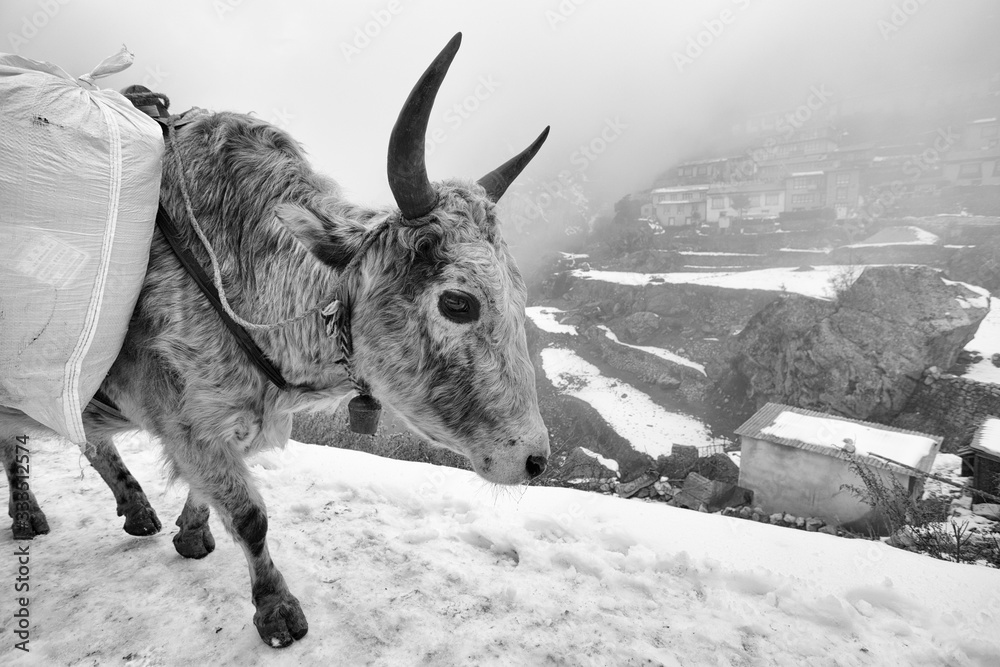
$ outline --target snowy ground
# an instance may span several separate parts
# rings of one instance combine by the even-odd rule
[[[678,254],[684,256],[705,256],[728,257],[761,257],[764,255],[752,253],[715,252],[701,251],[678,251]]]
[[[600,324],[598,328],[604,331],[607,338],[620,345],[639,350],[677,364],[689,367],[699,371],[702,375],[706,375],[705,369],[703,365],[688,359],[666,349],[652,346],[645,346],[633,345],[620,341],[617,337],[610,329]]]
[[[575,326],[558,323],[557,316],[565,312],[557,308],[541,306],[526,307],[526,314],[536,326],[545,331],[552,333],[561,333],[571,335],[577,335],[577,330]]]
[[[270,511],[270,550],[310,619],[309,635],[282,652],[265,647],[254,631],[245,559],[212,518],[219,546],[206,560],[188,562],[175,554],[170,541],[185,489],[165,489],[155,450],[140,435],[119,442],[124,458],[145,487],[165,526],[161,535],[140,539],[122,533],[110,491],[68,445],[33,440],[32,482],[48,514],[52,532],[29,543],[31,576],[31,653],[12,650],[11,589],[2,596],[0,664],[9,665],[658,665],[1000,665],[1000,571],[934,560],[867,541],[853,541],[648,503],[554,488],[503,490],[488,486],[468,472],[295,443],[282,452],[267,453],[255,470]],[[0,537],[6,582],[14,581],[14,545],[6,529]]]
[[[991,359],[993,354],[1000,352],[1000,302],[991,298],[991,310],[981,323],[974,338],[965,346],[966,350],[978,352],[982,355],[983,359],[975,364],[969,366],[963,377],[982,382],[1000,383],[1000,368],[993,365]]]
[[[932,233],[915,226],[900,226],[883,229],[864,241],[846,246],[850,248],[880,247],[904,245],[931,245],[940,244],[940,238]]]
[[[752,289],[789,292],[829,300],[834,294],[833,285],[849,272],[858,272],[847,266],[814,266],[812,271],[801,271],[793,267],[772,268],[737,272],[696,273],[692,272],[658,273],[645,273],[592,270],[576,270],[571,273],[578,278],[638,286],[658,282],[708,285],[733,289]]]
[[[644,452],[655,458],[660,455],[669,456],[675,443],[697,447],[704,455],[722,448],[714,442],[706,426],[696,418],[667,410],[657,404],[646,394],[625,382],[603,376],[600,370],[570,350],[558,348],[545,348],[541,353],[543,366],[546,376],[556,389],[563,393],[583,400],[590,404],[612,428],[617,433],[628,441],[636,451]]]

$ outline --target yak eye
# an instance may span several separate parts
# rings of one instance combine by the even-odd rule
[[[479,317],[480,305],[477,299],[471,295],[463,292],[449,290],[442,293],[439,299],[438,306],[442,315],[453,322],[462,324],[476,321]]]

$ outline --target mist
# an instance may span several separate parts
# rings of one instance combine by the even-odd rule
[[[421,3],[406,0],[342,3],[244,0],[182,1],[165,6],[151,2],[6,0],[0,8],[0,50],[55,63],[78,77],[125,44],[137,56],[132,69],[100,81],[104,87],[121,88],[137,81],[170,96],[174,113],[193,107],[251,112],[287,128],[304,146],[319,169],[339,180],[351,197],[367,203],[391,202],[384,171],[388,135],[402,102],[424,67],[454,32],[464,32],[463,45],[438,98],[430,123],[428,166],[431,178],[479,177],[524,147],[548,124],[551,137],[523,177],[540,183],[566,171],[585,182],[589,199],[606,206],[628,193],[650,188],[658,174],[674,164],[747,143],[732,129],[750,117],[793,112],[821,92],[820,107],[870,95],[899,99],[904,108],[915,90],[997,73],[1000,47],[993,34],[1000,25],[996,3],[980,0],[951,3],[930,0],[884,1],[861,0],[668,2],[510,1],[502,4],[453,0]]]

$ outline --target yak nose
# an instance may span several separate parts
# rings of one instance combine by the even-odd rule
[[[532,455],[527,458],[526,465],[526,471],[530,479],[536,478],[546,469],[547,460],[546,456]]]

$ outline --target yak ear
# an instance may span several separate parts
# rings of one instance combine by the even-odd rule
[[[282,204],[275,210],[275,217],[303,246],[321,262],[336,270],[341,270],[348,264],[360,246],[366,231],[364,226],[354,222],[343,220],[332,221],[304,207],[294,204]]]

